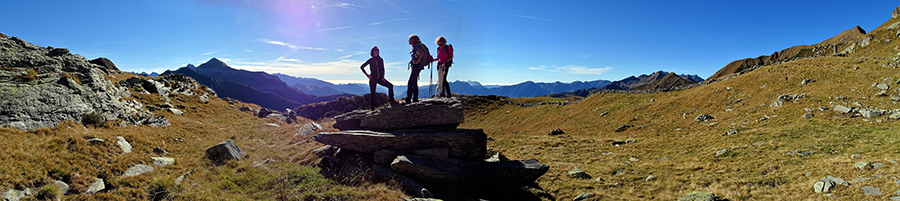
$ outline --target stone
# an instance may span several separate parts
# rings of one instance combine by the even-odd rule
[[[833,107],[833,110],[836,111],[844,113],[849,113],[854,109],[851,107],[841,105],[837,105]]]
[[[182,111],[174,108],[167,108],[168,111],[174,114],[178,115],[182,115],[183,113]]]
[[[98,138],[92,138],[87,140],[87,142],[90,144],[101,144],[105,143],[105,140]]]
[[[877,97],[887,96],[887,91],[885,90],[883,90],[875,94],[873,95]]]
[[[267,115],[266,118],[269,118],[277,120],[280,122],[283,122],[288,120],[288,117],[282,114],[274,113]]]
[[[70,190],[70,189],[69,185],[62,181],[58,180],[54,180],[54,185],[56,185],[59,189],[60,194],[63,195],[67,194]]]
[[[736,134],[738,133],[738,130],[734,129],[730,129],[730,130],[720,135],[725,136]]]
[[[793,100],[794,98],[793,96],[785,94],[783,94],[778,97],[777,97],[776,101],[771,104],[770,103],[770,107],[778,107],[782,106],[785,102]]]
[[[811,113],[807,113],[805,114],[801,117],[808,119],[813,117],[814,115]]]
[[[112,61],[108,59],[103,57],[100,57],[89,61],[90,63],[95,64],[103,68],[103,69],[112,70],[118,71],[119,70],[116,66]]]
[[[625,140],[625,143],[635,143],[638,141],[635,139],[629,139]]]
[[[156,147],[152,149],[152,152],[155,153],[165,155],[169,154],[168,153],[167,151],[160,147]]]
[[[870,165],[868,162],[860,161],[862,162],[858,162],[854,164],[854,167],[858,168],[856,169],[864,170],[871,166]]]
[[[879,89],[884,90],[888,90],[889,88],[889,86],[887,84],[883,83],[876,83],[875,87],[876,86]]]
[[[274,111],[267,108],[260,108],[258,112],[255,113],[257,113],[257,117],[262,118],[264,118],[268,116],[269,115],[276,111]]]
[[[83,193],[88,194],[92,194],[96,193],[105,189],[105,185],[104,180],[100,178],[96,178],[94,183],[92,183],[88,189]]]
[[[281,127],[277,124],[271,123],[265,123],[264,125],[270,126],[273,127]]]
[[[827,192],[833,187],[834,183],[830,181],[826,180],[818,180],[814,185],[814,192],[816,193],[820,193]]]
[[[630,125],[624,124],[615,129],[615,132],[621,132],[626,130],[631,127],[633,127],[633,125]]]
[[[339,148],[331,145],[325,145],[323,146],[318,148],[311,151],[311,153],[312,153],[320,157],[334,156],[339,150]],[[392,158],[389,160],[393,160],[393,158]]]
[[[8,201],[18,201],[28,195],[31,195],[32,193],[30,189],[20,190],[11,189],[3,194],[3,198]]]
[[[123,176],[128,177],[133,176],[137,176],[146,173],[151,172],[155,169],[153,167],[148,165],[139,164],[137,165],[130,167],[132,168],[127,169],[123,175]]]
[[[266,159],[258,161],[253,162],[252,165],[252,166],[256,167],[261,166],[268,164],[274,163],[277,161],[274,159],[270,158],[266,158]]]
[[[593,177],[591,176],[579,168],[578,167],[574,167],[572,170],[568,171],[568,174],[570,178],[585,179],[590,179]]]
[[[693,191],[686,194],[682,197],[677,200],[678,201],[715,201],[719,200],[719,196],[714,193],[710,192],[695,191]]]
[[[418,149],[414,151],[415,155],[420,156],[425,156],[433,158],[448,158],[449,156],[449,149],[445,147],[434,147],[436,148],[422,149]]]
[[[718,156],[725,155],[723,154],[727,153],[728,150],[726,149],[721,149],[718,151],[716,151],[715,155]]]
[[[881,115],[878,111],[864,108],[860,108],[858,111],[860,115],[866,118],[873,118],[877,117]]]
[[[894,113],[888,117],[891,119],[895,119],[893,120],[900,119],[900,113]]]
[[[882,195],[882,192],[876,188],[871,186],[865,186],[861,187],[862,191],[867,195]]]
[[[213,161],[213,163],[218,164],[223,164],[228,160],[232,160],[239,161],[245,156],[245,152],[240,149],[230,138],[228,140],[211,147],[206,150],[206,157]]]
[[[584,201],[592,197],[593,194],[589,193],[581,193],[575,197],[573,201]]]
[[[823,111],[830,111],[830,109],[824,106],[820,106],[818,109],[818,110]]]
[[[801,85],[805,85],[813,81],[812,79],[805,79],[801,81]]]
[[[243,106],[245,107],[241,107],[240,106],[239,111],[246,112],[250,112],[255,110],[249,107]]]
[[[868,177],[864,177],[862,178],[856,178],[850,180],[852,181],[850,182],[855,183],[868,180],[873,179]]]
[[[324,144],[328,144],[350,150],[366,153],[373,153],[382,149],[391,149],[399,153],[411,153],[418,149],[424,149],[436,147],[447,147],[448,151],[449,157],[466,159],[481,160],[486,154],[486,134],[480,129],[458,129],[451,131],[435,130],[413,129],[406,129],[402,130],[391,130],[380,132],[376,131],[358,130],[352,130],[337,132],[320,132],[313,137],[314,140]]]
[[[893,10],[891,19],[895,18],[900,17],[900,6],[899,6]]]
[[[121,136],[117,136],[117,143],[124,153],[130,153],[132,150],[132,146]]]
[[[485,162],[501,162],[510,161],[510,160],[499,152],[495,152],[490,158],[486,159],[485,158]]]
[[[298,131],[294,136],[305,136],[314,134],[319,131],[323,129],[323,127],[317,123],[315,122],[310,122],[312,123],[308,123],[301,127]]]
[[[644,181],[646,182],[652,180],[654,180],[656,177],[653,175],[649,175]]]
[[[413,128],[432,126],[440,126],[448,128],[455,128],[460,124],[465,122],[463,108],[460,101],[454,98],[434,98],[432,99],[425,99],[419,102],[374,110],[355,110],[351,112],[342,114],[334,117],[336,122],[332,127],[343,130],[366,129],[379,130]]]
[[[398,155],[397,153],[392,150],[388,149],[381,149],[383,150],[376,151],[373,158],[375,163],[381,165],[387,165],[389,166]],[[330,145],[325,145],[328,146]]]
[[[874,169],[878,169],[884,165],[883,163],[872,163],[871,165]]]
[[[176,163],[174,158],[164,157],[151,157],[153,164],[158,167],[162,167],[168,165]]]
[[[548,135],[557,135],[564,134],[566,133],[559,128],[556,129],[551,131]]]
[[[410,177],[417,181],[440,182],[453,182],[471,184],[476,184],[488,182],[493,183],[498,182],[510,184],[523,184],[533,182],[549,170],[549,166],[541,163],[534,159],[490,163],[473,161],[466,161],[455,159],[435,159],[423,157],[404,155],[400,155],[390,165],[391,169]]]
[[[706,114],[701,114],[694,118],[695,121],[705,121],[703,122],[710,120],[710,119],[714,119],[715,118],[710,115]]]

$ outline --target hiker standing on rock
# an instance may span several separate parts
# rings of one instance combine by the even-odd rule
[[[438,85],[438,89],[440,92],[439,97],[452,97],[449,84],[446,78],[449,68],[452,64],[453,55],[453,51],[452,45],[446,45],[447,41],[445,37],[439,36],[434,43],[440,46],[436,49],[438,50],[437,57],[432,61],[438,61],[438,72],[439,76]]]
[[[363,73],[367,76],[369,80],[370,92],[372,94],[370,97],[370,102],[373,109],[377,107],[375,98],[376,90],[376,86],[379,84],[388,88],[389,93],[388,98],[392,104],[396,101],[393,101],[394,94],[393,89],[393,85],[388,81],[384,78],[385,72],[384,63],[382,59],[379,54],[379,49],[374,45],[370,52],[371,58],[361,65],[361,69]],[[370,66],[371,75],[366,72],[365,68],[367,65]]]
[[[414,34],[409,36],[409,43],[414,49],[410,52],[411,56],[411,60],[409,64],[409,69],[411,69],[411,74],[408,81],[408,85],[407,96],[405,99],[406,103],[418,102],[418,90],[417,81],[419,77],[420,71],[424,69],[426,65],[430,63],[433,59],[430,54],[427,47],[422,43],[420,39],[417,35]]]

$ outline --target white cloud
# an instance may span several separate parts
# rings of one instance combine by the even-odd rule
[[[246,49],[243,51],[250,53],[248,52],[253,52],[251,50],[247,49]]]
[[[359,52],[355,52],[351,54],[345,55],[340,57],[340,59],[345,59],[358,55],[362,55],[366,54],[366,52],[358,51]]]
[[[283,59],[281,57],[273,61],[249,62],[236,61],[229,65],[235,68],[243,69],[253,71],[264,71],[270,73],[280,73],[292,75],[310,76],[317,75],[344,75],[359,74],[359,65],[364,61],[352,60],[344,60],[316,63],[305,63],[296,59]]]
[[[600,75],[612,69],[612,67],[594,68],[590,68],[582,66],[576,66],[572,65],[562,66],[552,65],[549,69],[546,65],[542,65],[537,67],[528,67],[528,69],[533,70],[538,70],[554,72],[561,73],[575,74],[584,75]]]
[[[356,8],[366,8],[358,4],[352,3],[338,2],[334,4],[329,6],[330,7],[335,7],[347,9],[356,11]]]
[[[488,13],[486,14],[494,15],[507,16],[523,18],[528,19],[545,21],[552,22],[559,22],[558,20],[543,18],[531,16],[516,14],[497,13]]]
[[[320,51],[329,50],[328,48],[315,47],[299,46],[294,45],[284,42],[271,40],[265,39],[260,39],[257,41],[263,42],[269,44],[271,44],[283,46],[291,49],[295,51],[300,49],[311,50],[316,50]]]
[[[345,29],[351,28],[354,26],[343,26],[345,27],[340,27],[330,28],[320,29],[316,30],[316,32],[329,31]]]
[[[412,18],[397,18],[399,19],[394,19],[382,21],[371,23],[367,25],[371,25],[370,26],[382,24],[390,22],[399,21],[408,20]]]
[[[293,62],[298,63],[302,62],[301,60],[297,59],[287,59],[283,57],[285,56],[282,56],[278,58],[274,61],[280,61]]]

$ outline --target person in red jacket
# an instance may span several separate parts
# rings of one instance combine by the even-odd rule
[[[377,107],[376,102],[374,95],[376,92],[376,86],[379,84],[383,86],[387,87],[389,92],[388,97],[391,103],[394,104],[393,97],[394,97],[393,86],[391,83],[384,78],[385,72],[384,64],[383,60],[379,54],[379,50],[376,45],[372,47],[370,54],[372,57],[364,63],[360,67],[363,73],[367,76],[369,80],[370,92],[372,94],[370,102],[373,109]],[[368,74],[365,69],[366,65],[370,66],[371,74]]]
[[[447,41],[445,37],[440,36],[436,39],[435,43],[440,46],[438,48],[437,58],[434,59],[434,61],[438,61],[438,75],[439,73],[438,89],[440,92],[440,97],[452,97],[449,84],[446,78],[449,68],[452,64],[453,56],[453,51],[452,45],[447,45]]]

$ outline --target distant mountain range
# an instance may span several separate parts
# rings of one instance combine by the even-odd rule
[[[166,71],[161,75],[167,75],[173,73],[179,73],[184,74],[193,78],[202,84],[210,87],[217,92],[220,97],[230,97],[245,102],[254,103],[267,108],[279,110],[287,108],[295,108],[301,105],[311,103],[334,100],[340,97],[348,97],[352,94],[336,94],[325,96],[318,96],[307,94],[293,87],[289,86],[277,77],[263,72],[255,72],[237,69],[232,68],[223,62],[215,58],[213,58],[197,67],[190,65],[180,68],[175,71]]]

